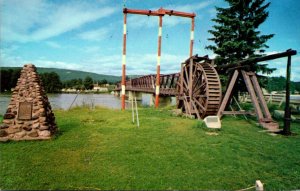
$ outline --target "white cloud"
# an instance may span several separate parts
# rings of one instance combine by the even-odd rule
[[[24,42],[45,40],[46,39],[51,38],[81,27],[86,24],[111,15],[117,11],[115,7],[96,6],[93,4],[80,1],[72,1],[68,2],[64,1],[60,3],[55,4],[48,1],[38,0],[23,1],[15,0],[8,1],[3,1],[1,8],[1,40],[8,41]]]
[[[213,3],[215,2],[212,0],[208,0],[210,1],[204,1],[192,4],[180,5],[171,5],[167,7],[166,8],[166,9],[170,9],[178,11],[187,12],[195,12],[199,10],[203,9],[207,7]]]
[[[99,53],[101,51],[101,47],[99,46],[90,46],[86,47],[82,48],[82,49],[85,53],[92,54]]]
[[[157,27],[158,25],[158,19],[157,17],[153,17],[134,15],[129,15],[128,20],[127,22],[129,26],[131,26],[135,28],[144,27]],[[196,12],[205,8],[212,4],[213,4],[214,1],[204,1],[198,3],[183,5],[177,5],[173,4],[166,7],[166,9],[174,10],[184,12],[190,12],[188,13]],[[173,27],[180,24],[188,24],[191,22],[189,18],[185,18],[173,16],[169,16],[165,15],[163,19],[163,26]],[[196,18],[201,18],[201,15],[197,15]],[[153,8],[149,10],[156,10],[159,8]]]
[[[44,57],[40,57],[32,60],[28,60],[21,57],[12,56],[14,53],[7,51],[1,53],[1,62],[7,66],[18,67],[22,67],[24,64],[29,63],[35,64],[38,67],[45,67],[58,68],[79,70],[93,72],[101,74],[104,74],[120,76],[122,71],[122,58],[121,54],[105,55],[98,51],[98,47],[91,47],[91,56],[84,60],[84,64],[80,61],[69,62],[64,60],[58,60],[52,59],[50,60]],[[156,62],[157,54],[135,54],[129,56],[127,60],[126,71],[127,75],[131,75],[133,74],[137,75],[156,74]],[[161,58],[161,73],[163,74],[176,73],[180,71],[180,63],[186,59],[186,55],[176,55],[164,53]]]
[[[60,61],[55,61],[40,59],[36,59],[38,60],[35,60],[31,63],[38,67],[53,68],[72,69],[70,70],[82,70],[85,68],[80,65],[81,64],[68,62]],[[25,63],[29,63],[27,62],[25,61]]]
[[[1,47],[0,56],[0,66],[6,66],[15,67],[20,66],[20,64],[22,60],[23,59],[18,56],[12,56],[14,51],[18,49],[18,47],[16,46],[13,46],[9,47],[4,47],[6,48]]]
[[[286,76],[287,58],[288,57],[284,58],[283,58],[270,61],[266,62],[264,62],[264,64],[267,63],[269,68],[276,68],[276,70],[269,76],[281,76],[286,77]],[[294,81],[300,81],[300,56],[296,55],[297,56],[292,56],[291,73],[291,80]],[[275,51],[274,51],[274,53],[280,53]]]
[[[40,57],[34,60],[28,60],[18,56],[11,56],[10,52],[5,50],[0,52],[0,60],[1,66],[18,67],[23,67],[24,64],[28,64],[29,63],[33,64],[37,67],[58,68],[67,69],[80,70],[84,70],[85,68],[79,63],[75,63],[67,62],[59,60],[46,60],[48,59],[44,57]]]
[[[129,75],[141,75],[152,74],[156,73],[156,62],[157,54],[135,54],[127,57],[126,72]],[[114,55],[108,56],[100,55],[96,55],[85,61],[88,65],[93,67],[94,71],[98,71],[98,73],[117,75],[121,76],[122,62],[122,55]],[[180,63],[186,59],[186,56],[180,55],[167,54],[163,54],[161,58],[161,73],[165,74],[172,73],[176,73],[180,71]]]
[[[101,29],[97,29],[84,32],[79,34],[78,37],[84,40],[96,41],[100,41],[106,38],[107,36],[108,38],[109,33],[109,29],[107,28],[99,28]]]
[[[268,51],[263,54],[269,55],[276,54],[280,53],[280,51]]]
[[[217,12],[215,8],[211,8],[206,11],[209,13],[210,17],[215,17],[217,13]]]
[[[52,48],[56,48],[57,49],[62,48],[62,47],[59,43],[52,41],[48,41],[44,42],[47,43],[45,44]]]

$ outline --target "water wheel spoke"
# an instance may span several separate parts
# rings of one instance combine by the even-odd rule
[[[183,83],[185,91],[187,88],[188,90],[188,82],[184,79],[183,78]]]
[[[206,83],[205,82],[203,83],[195,89],[193,90],[196,91],[201,90],[201,89],[206,87]]]
[[[202,82],[202,72],[199,74],[198,75],[195,81],[194,80],[193,89],[195,89],[199,84],[200,83]]]
[[[184,102],[185,110],[188,111],[188,114],[191,115],[191,108],[189,106],[189,101],[188,103],[187,98],[188,97],[184,96]]]
[[[197,109],[197,108],[195,104],[195,100],[192,100],[191,103],[193,107],[197,117],[199,120],[201,118],[198,110]]]
[[[193,73],[193,76],[195,76],[196,72],[200,71],[198,69],[198,65],[199,64],[195,65]]]
[[[188,70],[187,72],[187,67],[184,67],[184,71],[185,75],[184,77],[187,79],[189,79]]]
[[[197,100],[195,98],[194,102],[200,107],[201,111],[205,111],[205,109],[201,103]]]

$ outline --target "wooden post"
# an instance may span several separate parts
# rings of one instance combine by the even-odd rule
[[[223,110],[224,111],[227,104],[230,100],[231,99],[232,91],[237,79],[239,73],[238,70],[235,70],[233,75],[231,79],[228,87],[222,102],[217,115],[218,115],[220,119],[221,118],[223,114]]]
[[[185,64],[186,63],[182,63],[181,65],[180,78],[179,76],[180,80],[180,89],[179,91],[180,97],[183,93],[183,79],[184,81],[183,74],[183,68]]]
[[[133,99],[134,101],[133,97],[134,99],[134,95],[131,99],[132,111],[132,122],[134,125],[134,102]]]
[[[290,127],[291,117],[291,112],[289,104],[290,104],[290,82],[291,64],[291,56],[288,56],[287,66],[286,75],[286,95],[285,110],[284,121],[284,125],[283,134],[287,135],[291,135]]]
[[[252,103],[254,106],[254,108],[256,112],[259,123],[261,122],[263,118],[264,118],[258,102],[254,89],[249,76],[246,72],[242,70],[242,75],[244,79],[245,83],[251,98]]]
[[[127,32],[126,25],[126,18],[127,14],[125,13],[124,12],[124,16],[123,33],[123,46],[122,63],[122,81],[121,86],[122,84],[121,89],[121,106],[122,110],[125,110],[125,93],[126,77],[126,30]]]
[[[259,100],[259,103],[261,107],[265,118],[269,119],[267,120],[272,120],[272,118],[267,105],[263,95],[263,93],[260,87],[255,73],[253,72],[251,72],[251,74],[250,78],[253,84],[253,86]]]
[[[162,28],[162,17],[160,14],[159,19],[159,23],[158,40],[158,49],[157,64],[157,68],[156,85],[156,90],[155,92],[156,96],[155,103],[155,107],[158,108],[159,104],[159,98],[160,82],[160,69],[161,53],[161,44]]]
[[[191,25],[191,29],[190,42],[190,56],[191,58],[193,54],[193,50],[194,38],[194,17],[190,18],[192,19]]]
[[[189,73],[189,80],[188,78],[189,83],[188,81],[189,95],[188,100],[189,106],[191,110],[192,113],[192,107],[193,109],[192,102],[192,98],[193,94],[192,96],[193,91],[192,86],[193,88],[193,77],[192,79],[193,75],[193,60],[194,59],[190,58],[190,61],[189,66],[190,64]]]
[[[138,129],[140,125],[139,122],[139,118],[138,114],[137,101],[135,96],[135,101],[136,115],[137,125]]]

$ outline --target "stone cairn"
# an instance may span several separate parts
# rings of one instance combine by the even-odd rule
[[[32,64],[28,64],[23,67],[20,77],[18,80],[17,85],[13,91],[10,103],[8,106],[6,113],[3,117],[3,124],[0,124],[0,141],[13,140],[31,140],[50,139],[57,129],[55,122],[55,117],[52,111],[50,104],[43,88],[42,83],[39,76],[36,71],[36,67]]]

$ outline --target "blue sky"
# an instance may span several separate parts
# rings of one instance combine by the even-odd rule
[[[122,10],[124,5],[124,0],[0,0],[1,11],[0,24],[0,62],[1,66],[22,66],[27,63],[32,63],[39,67],[45,67],[82,70],[102,74],[121,75],[123,16]],[[290,48],[297,50],[299,55],[292,57],[292,80],[300,82],[300,0],[270,0],[271,4],[269,8],[269,19],[259,28],[265,34],[276,34],[267,44],[271,47],[266,50],[268,54],[280,52]],[[134,15],[128,15],[127,26],[128,35],[127,46],[127,74],[151,74],[156,72],[157,37],[158,29],[158,18]],[[175,0],[129,0],[125,1],[127,8],[156,10],[161,7],[180,11],[193,12],[197,14],[195,22],[195,35],[194,54],[214,56],[212,52],[203,48],[211,43],[206,39],[210,37],[208,31],[214,23],[210,20],[216,15],[215,6],[224,7],[228,5],[222,0],[190,0],[185,1]],[[174,73],[180,71],[180,63],[188,58],[189,53],[190,19],[166,16],[163,19],[161,73]],[[285,76],[286,59],[280,59],[267,64],[278,69],[271,76]]]

